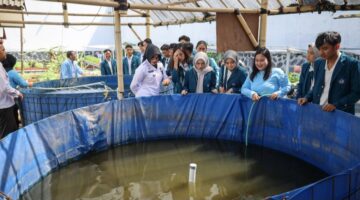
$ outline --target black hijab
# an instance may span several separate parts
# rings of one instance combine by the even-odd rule
[[[159,58],[160,61],[161,57],[161,54],[160,49],[156,46],[152,44],[148,44],[144,54],[143,57],[142,63],[143,62],[146,60],[148,60],[149,63],[151,63],[151,58],[155,56],[156,54]],[[157,67],[157,65],[154,66]]]
[[[2,61],[3,66],[6,71],[7,72],[13,69],[15,65],[17,60],[14,56],[10,54],[6,54],[6,59]]]

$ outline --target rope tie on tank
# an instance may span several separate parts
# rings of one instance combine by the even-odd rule
[[[13,200],[11,198],[4,193],[0,191],[0,198],[1,196],[5,198],[5,200]]]
[[[112,89],[106,85],[104,85],[104,94],[103,92],[104,96],[104,99],[107,99],[109,95],[109,91],[113,90]]]
[[[101,86],[105,85],[106,87],[106,83],[102,81],[100,82],[98,82],[87,84],[75,86],[65,87],[32,87],[32,89],[43,90],[56,90],[54,91],[61,90],[74,90],[89,89],[93,89],[93,87],[97,86]]]
[[[273,95],[271,94],[265,94],[259,97],[261,98],[258,101],[254,101],[251,106],[250,109],[247,121],[246,129],[245,134],[245,145],[248,146],[248,135],[250,123],[251,123],[250,118],[251,118],[253,109],[257,102],[261,100],[263,97],[267,97]]]

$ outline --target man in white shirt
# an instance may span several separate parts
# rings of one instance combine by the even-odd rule
[[[21,100],[24,96],[18,91],[10,86],[9,80],[7,74],[5,70],[0,62],[0,138],[4,137],[8,134],[12,132],[17,130],[18,128],[14,114],[13,107],[15,103],[14,98],[19,97]],[[1,61],[5,60],[6,58],[6,54],[4,46],[0,43],[0,61]]]
[[[305,97],[298,99],[298,103],[301,105],[311,102],[319,104],[324,111],[331,112],[336,109],[353,114],[355,113],[355,104],[360,98],[360,62],[339,51],[340,47],[341,39],[340,33],[330,31],[328,32],[320,33],[317,38],[315,43],[320,52],[320,56],[324,59],[317,59],[314,64],[314,69],[316,70],[316,74],[314,86]]]

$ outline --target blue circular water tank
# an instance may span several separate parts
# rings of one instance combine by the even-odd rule
[[[350,114],[339,111],[329,113],[321,110],[320,106],[311,104],[304,106],[299,106],[295,101],[283,99],[274,101],[264,97],[250,109],[253,103],[250,99],[240,95],[191,94],[186,96],[170,95],[142,98],[130,98],[119,101],[112,101],[65,112],[31,124],[9,135],[0,142],[0,190],[14,199],[51,172],[91,152],[99,152],[114,146],[130,143],[153,140],[185,138],[203,138],[227,140],[245,142],[245,136],[248,132],[248,142],[284,152],[308,162],[331,175],[324,179],[312,184],[281,194],[270,197],[268,199],[318,200],[323,199],[359,199],[360,175],[360,133],[360,119]]]
[[[22,102],[21,108],[23,121],[25,125],[29,124],[53,115],[70,110],[82,107],[117,99],[117,95],[116,91],[117,87],[117,76],[96,76],[92,77],[84,77],[68,79],[47,81],[34,84],[32,88],[24,89],[21,90],[25,97]],[[124,75],[124,96],[128,97],[130,91],[129,87],[132,79],[131,75]]]

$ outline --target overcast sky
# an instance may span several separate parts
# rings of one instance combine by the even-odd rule
[[[344,13],[343,12],[331,13],[327,12],[320,15],[316,13],[271,16],[268,18],[267,39],[267,47],[274,49],[284,49],[290,47],[292,48],[305,49],[308,43],[313,42],[319,32],[330,30],[339,31],[343,38],[342,47],[356,49],[360,48],[360,18],[334,20],[333,17]],[[84,49],[88,48],[97,49],[101,49],[114,46],[114,31],[113,27],[78,26],[67,28],[60,26],[52,26],[26,25],[24,32],[24,51],[48,49],[58,46],[63,46],[67,49]],[[190,36],[193,43],[195,43],[199,40],[204,40],[211,44],[216,44],[216,22],[210,23],[201,23],[180,25],[165,27],[151,28],[151,37],[155,44],[160,45],[164,43],[176,42],[179,36],[185,34]],[[27,7],[29,11],[38,11],[61,12],[61,4],[37,1],[27,1]],[[5,43],[7,50],[20,50],[20,33],[19,29],[14,29],[6,28],[6,31],[8,39]],[[88,6],[70,4],[68,7],[70,13],[74,12],[83,13],[94,13],[98,12],[102,13],[106,12],[110,9],[102,7]],[[128,27],[122,27],[122,42],[138,43],[137,39]],[[78,18],[70,17],[71,22],[88,22],[93,21],[113,22],[113,18],[100,18],[86,17]],[[26,16],[26,20],[43,21],[41,20],[54,21],[62,21],[62,17],[48,16]],[[145,37],[145,27],[136,26],[135,29],[141,37]],[[132,18],[132,22],[145,22],[145,18]],[[124,18],[122,22],[127,22],[129,18]],[[347,12],[344,14],[359,13],[357,12]]]

